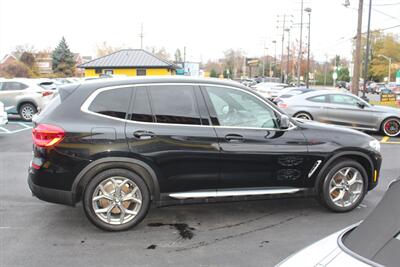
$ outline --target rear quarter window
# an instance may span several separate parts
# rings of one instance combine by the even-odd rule
[[[90,105],[88,110],[96,113],[116,118],[125,119],[127,112],[131,95],[131,88],[121,88],[119,89],[115,89],[103,91],[98,94],[94,99]]]

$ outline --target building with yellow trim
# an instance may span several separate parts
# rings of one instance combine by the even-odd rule
[[[178,67],[169,61],[162,59],[149,52],[142,49],[124,49],[113,53],[90,61],[80,65],[78,67],[84,69],[85,77],[97,77],[103,75],[117,75],[138,76],[171,75],[175,75],[175,71]]]

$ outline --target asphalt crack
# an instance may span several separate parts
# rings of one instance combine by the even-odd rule
[[[207,246],[227,240],[239,237],[241,237],[257,232],[273,228],[289,222],[297,218],[304,216],[308,215],[307,214],[301,213],[299,215],[293,216],[275,223],[265,226],[257,228],[247,231],[239,233],[218,238],[213,239],[215,240],[209,241],[203,241],[193,245],[189,247],[176,249],[175,251],[179,252],[182,251],[186,251],[198,248]]]

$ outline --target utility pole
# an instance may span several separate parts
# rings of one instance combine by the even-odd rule
[[[281,61],[281,82],[284,82],[283,64],[284,48],[284,41],[285,31],[286,15],[283,15],[282,33],[282,44]]]
[[[325,56],[326,60],[325,61],[324,80],[324,86],[326,86],[327,80],[327,72],[328,58],[327,53]]]
[[[275,56],[274,57],[274,70],[275,68],[274,75],[273,75],[274,77],[277,70],[277,41],[275,40],[271,41],[274,43]]]
[[[289,22],[293,23],[293,21],[288,21],[287,18],[290,17],[294,17],[291,15],[284,14],[283,16],[282,14],[283,19],[284,20],[280,21],[278,19],[278,24],[281,22],[282,22],[282,39],[281,56],[281,81],[284,82],[284,65],[283,61],[284,55],[284,47],[285,35],[285,31],[287,27],[287,23]],[[278,26],[277,26],[277,28],[281,28]],[[279,16],[278,17],[279,19]]]
[[[362,24],[363,4],[363,0],[359,0],[358,14],[357,31],[356,42],[356,46],[354,56],[354,65],[352,81],[351,90],[352,93],[358,96],[359,86],[360,71],[361,63],[361,32]]]
[[[362,98],[367,101],[366,96],[366,89],[367,85],[369,61],[370,39],[370,32],[371,14],[372,4],[372,0],[370,0],[369,3],[368,25],[367,32],[367,43],[365,55],[364,70],[363,80],[364,78],[363,87]]]
[[[303,20],[303,8],[304,2],[305,1],[301,0],[301,13],[300,30],[300,35],[299,50],[298,59],[297,76],[297,86],[300,86],[300,80],[301,68],[302,50],[302,38]]]
[[[289,65],[290,59],[289,61],[290,57],[290,28],[288,28],[284,30],[288,32],[288,38],[287,55],[287,62],[286,79],[286,83],[288,83],[289,79]]]
[[[265,43],[264,41],[263,50],[263,55],[262,70],[262,75],[260,76],[264,77],[265,75],[265,52],[266,48]]]
[[[141,40],[141,49],[143,49],[143,40],[144,36],[143,31],[143,22],[141,25],[141,31],[139,36]]]
[[[310,37],[311,19],[311,8],[305,8],[307,9],[303,10],[307,12],[309,17],[308,28],[308,44],[307,53],[308,51],[307,58],[307,67],[306,76],[307,74],[306,83],[306,88],[309,88],[309,82],[310,64]]]

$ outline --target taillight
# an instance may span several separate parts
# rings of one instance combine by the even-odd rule
[[[48,96],[53,94],[53,92],[49,91],[43,91],[42,94],[43,97]]]
[[[278,107],[286,109],[284,108],[288,108],[288,104],[287,103],[279,102],[278,105]]]
[[[65,131],[61,128],[53,125],[45,124],[39,124],[34,128],[32,130],[32,135],[34,144],[39,147],[50,147],[55,145],[61,142],[63,139],[65,135]]]

